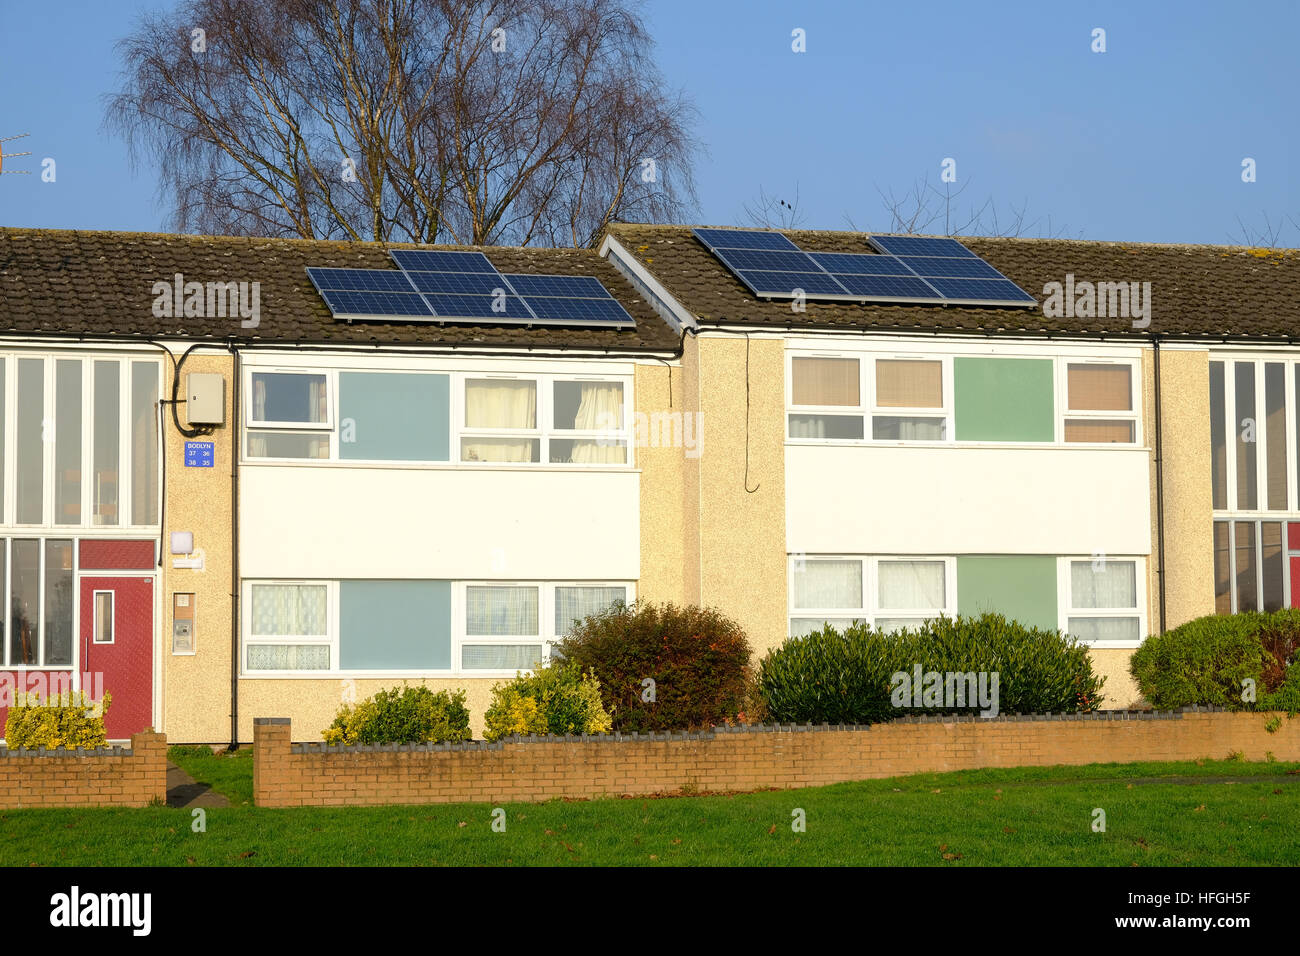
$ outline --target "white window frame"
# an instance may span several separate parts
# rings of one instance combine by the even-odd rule
[[[1300,513],[1300,451],[1297,447],[1297,381],[1300,377],[1300,359],[1293,353],[1262,353],[1211,352],[1209,361],[1224,366],[1225,507],[1213,511],[1215,518],[1288,520]],[[1265,367],[1268,363],[1283,365],[1286,460],[1286,508],[1268,510],[1268,474],[1267,463],[1268,435]],[[1240,421],[1248,416],[1255,421],[1256,480],[1256,509],[1238,508],[1237,444],[1241,431]],[[1240,409],[1236,406],[1235,367],[1239,363],[1254,365],[1254,408]]]
[[[245,403],[245,427],[251,430],[264,431],[314,432],[335,430],[337,380],[333,370],[327,369],[264,367],[245,367],[245,395],[248,399]],[[253,384],[254,375],[285,375],[310,378],[324,378],[326,394],[326,420],[322,422],[301,422],[254,419]]]
[[[1130,555],[1070,555],[1057,557],[1057,583],[1058,629],[1069,636],[1069,617],[1107,618],[1137,618],[1139,639],[1132,641],[1099,641],[1079,639],[1079,644],[1100,649],[1131,649],[1141,647],[1148,633],[1146,557]],[[1107,563],[1130,563],[1134,564],[1135,588],[1135,608],[1076,608],[1073,604],[1071,564],[1075,562],[1091,562],[1104,559]]]
[[[635,466],[635,443],[633,433],[634,375],[589,373],[584,371],[530,372],[485,368],[474,371],[453,371],[444,367],[414,368],[377,368],[364,365],[332,366],[245,365],[242,377],[243,428],[241,464],[295,465],[398,468],[572,470],[632,470]],[[340,375],[347,372],[443,375],[449,379],[448,459],[444,461],[342,459],[340,453]],[[253,420],[252,374],[325,375],[327,419],[324,423],[263,422]],[[467,428],[464,424],[466,382],[471,379],[527,380],[537,389],[537,423],[534,429]],[[563,381],[619,383],[623,391],[623,418],[616,430],[579,431],[554,428],[553,383]],[[285,434],[329,434],[329,456],[324,458],[250,456],[249,443],[254,432],[275,432]],[[535,462],[494,462],[461,460],[462,438],[509,438],[538,440],[539,460]],[[550,439],[601,439],[625,445],[625,462],[603,463],[550,463]]]
[[[137,362],[150,364],[156,372],[160,399],[167,384],[161,361],[148,353],[102,353],[68,350],[40,351],[9,351],[0,353],[0,363],[4,368],[4,419],[0,424],[0,440],[3,444],[3,494],[0,498],[0,527],[23,534],[38,533],[45,537],[80,537],[82,532],[90,530],[113,534],[140,534],[159,525],[136,523],[132,485],[136,467],[133,454],[132,367]],[[42,441],[42,471],[41,520],[18,523],[16,486],[17,472],[17,372],[19,359],[42,359],[42,422],[57,430],[56,404],[57,362],[73,360],[81,362],[80,515],[76,523],[59,522],[57,499],[56,440]],[[117,495],[118,522],[110,524],[95,521],[93,510],[94,365],[98,362],[117,363],[119,380]],[[160,473],[164,447],[155,411],[153,425],[158,446]],[[161,516],[162,480],[155,474],[157,513]]]
[[[117,633],[115,591],[111,590],[93,590],[91,610],[92,616],[92,645],[110,645],[115,644]],[[110,639],[101,641],[100,624],[100,618],[98,612],[98,596],[106,593],[109,597],[110,629]]]
[[[339,582],[335,580],[313,579],[287,579],[255,578],[242,581],[242,640],[240,670],[241,676],[252,677],[296,676],[303,675],[322,677],[339,674],[339,624],[338,619],[339,597]],[[252,591],[256,585],[326,587],[326,635],[253,635]],[[330,650],[330,668],[321,670],[253,669],[249,667],[249,647],[269,645],[299,645],[328,646]]]
[[[546,433],[543,454],[545,463],[552,465],[560,464],[571,465],[575,463],[557,463],[550,460],[550,441],[555,440],[595,440],[609,446],[622,445],[625,452],[625,462],[630,462],[632,453],[629,414],[630,391],[626,382],[619,378],[565,374],[550,375],[547,387],[548,397],[551,407],[544,429]],[[615,429],[564,429],[554,424],[554,394],[556,385],[563,383],[594,383],[619,384],[622,395],[622,418]],[[610,463],[614,465],[621,465],[624,463]]]
[[[1055,362],[1056,400],[1056,439],[1059,444],[1095,448],[1122,447],[1127,448],[1142,447],[1143,438],[1141,414],[1141,366],[1137,359],[1096,358],[1081,356],[1057,356]],[[1126,366],[1130,369],[1129,382],[1129,410],[1075,410],[1068,407],[1069,393],[1069,365]],[[1095,421],[1129,421],[1133,423],[1133,442],[1087,442],[1065,441],[1066,420]]]
[[[954,432],[953,413],[954,403],[953,365],[951,356],[929,355],[913,353],[883,354],[873,355],[868,376],[870,389],[870,416],[868,433],[875,444],[908,444],[931,445],[952,443]],[[937,408],[881,406],[877,404],[876,381],[876,362],[883,361],[912,361],[937,362],[941,367],[942,406]],[[941,421],[941,437],[937,439],[898,439],[875,437],[875,420],[877,416],[912,418],[924,418]]]
[[[636,599],[635,581],[559,579],[502,580],[482,579],[451,580],[451,666],[446,669],[340,669],[340,579],[272,578],[251,578],[242,580],[241,646],[240,679],[303,679],[310,680],[369,679],[484,678],[498,680],[517,676],[514,669],[465,669],[461,666],[463,644],[541,644],[544,662],[549,661],[551,648],[559,638],[554,627],[555,589],[559,587],[591,587],[624,588],[624,602],[630,606]],[[252,636],[252,589],[254,585],[288,585],[325,586],[327,590],[327,636]],[[471,586],[504,587],[534,587],[538,589],[539,635],[481,636],[467,634],[466,589]],[[248,646],[280,644],[308,644],[330,646],[330,670],[252,670],[248,668]]]
[[[1291,607],[1293,589],[1299,582],[1292,581],[1290,560],[1292,555],[1288,542],[1288,525],[1297,519],[1286,517],[1282,512],[1272,512],[1261,515],[1237,515],[1229,517],[1214,516],[1213,525],[1223,524],[1228,527],[1228,563],[1230,610],[1233,614],[1241,612],[1238,592],[1237,553],[1235,530],[1236,524],[1247,523],[1255,526],[1254,545],[1255,586],[1256,594],[1260,599],[1258,611],[1262,609],[1264,563],[1263,556],[1262,523],[1275,523],[1281,525],[1281,536],[1283,579],[1283,610]]]
[[[848,620],[861,617],[868,626],[874,627],[879,619],[921,618],[928,613],[928,620],[943,615],[954,617],[957,611],[956,556],[927,555],[801,554],[789,554],[787,564],[787,633],[792,630],[790,622],[796,619]],[[796,608],[794,604],[794,580],[801,563],[813,563],[819,561],[860,561],[862,568],[863,606],[855,609],[808,608]],[[892,561],[901,562],[942,562],[944,567],[945,603],[943,609],[886,609],[879,606],[879,564]]]
[[[785,433],[787,441],[798,443],[835,445],[860,444],[870,439],[870,404],[865,400],[872,382],[866,368],[873,360],[872,354],[866,353],[807,351],[801,352],[787,349],[785,357]],[[856,361],[858,366],[859,402],[858,406],[836,405],[796,405],[793,401],[793,361],[797,359],[831,359]],[[844,418],[858,418],[862,421],[863,438],[809,438],[791,437],[790,420],[793,415],[828,416]]]

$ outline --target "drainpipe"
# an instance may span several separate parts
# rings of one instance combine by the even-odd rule
[[[233,342],[230,347],[233,359],[231,444],[231,620],[230,751],[238,749],[238,683],[240,667],[240,587],[239,538],[239,487],[238,464],[242,447],[242,437],[240,433],[240,403],[241,381],[240,356]]]
[[[1154,359],[1153,363],[1155,406],[1155,460],[1157,508],[1157,547],[1159,602],[1159,633],[1164,633],[1166,629],[1166,586],[1163,483],[1162,421],[1161,402],[1160,347],[1158,335],[1152,335]]]

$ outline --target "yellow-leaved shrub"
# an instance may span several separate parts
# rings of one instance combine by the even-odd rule
[[[43,702],[34,694],[18,694],[14,705],[8,709],[4,737],[8,748],[74,748],[93,749],[107,746],[103,717],[111,701],[111,695],[106,693],[101,702],[93,703],[84,691],[68,691],[49,697]]]

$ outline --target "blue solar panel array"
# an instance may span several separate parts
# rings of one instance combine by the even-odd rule
[[[764,298],[794,298],[801,294],[807,298],[842,301],[1013,306],[1034,306],[1037,301],[955,239],[909,236],[871,236],[868,241],[879,251],[873,254],[805,252],[780,233],[760,230],[695,229],[693,234],[757,296]]]
[[[597,279],[587,276],[501,274],[482,253],[438,250],[391,250],[390,255],[402,271],[323,268],[308,267],[308,276],[336,318],[373,320],[392,319],[499,324],[568,325],[624,329],[636,327],[634,319]]]

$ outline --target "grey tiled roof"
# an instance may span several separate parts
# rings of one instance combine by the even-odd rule
[[[807,301],[805,313],[792,313],[789,301],[759,300],[691,234],[691,227],[615,224],[609,231],[703,325],[718,324],[856,330],[1086,334],[1120,337],[1159,335],[1189,338],[1246,336],[1281,339],[1300,338],[1300,251],[1201,245],[1178,245],[1031,239],[962,238],[961,242],[1042,302],[1045,283],[1065,281],[1067,273],[1091,282],[1151,282],[1151,327],[1139,330],[1123,319],[1045,317],[1042,308],[1006,308]],[[869,253],[865,232],[786,230],[785,235],[805,250]]]
[[[234,338],[259,344],[419,345],[493,349],[555,349],[674,352],[680,339],[612,265],[591,250],[485,247],[480,249],[502,272],[595,276],[637,320],[635,330],[410,323],[345,322],[334,319],[305,274],[306,266],[395,269],[383,246],[378,243],[0,228],[0,333],[212,339]],[[158,281],[172,282],[177,272],[187,281],[260,281],[261,315],[258,328],[242,329],[238,319],[154,318],[152,285]],[[421,248],[407,244],[393,244],[391,248]]]

